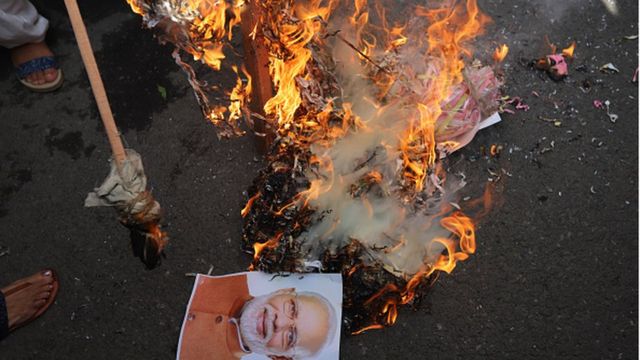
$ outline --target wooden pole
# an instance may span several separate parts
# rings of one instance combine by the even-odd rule
[[[248,0],[242,16],[241,28],[243,40],[245,66],[252,79],[252,100],[249,106],[251,111],[264,116],[264,106],[268,100],[272,98],[274,93],[269,72],[269,53],[264,36],[261,30],[261,26],[260,22],[263,14],[263,8],[256,2],[260,0]],[[264,154],[268,151],[275,137],[274,129],[268,127],[264,120],[256,119],[255,124],[255,131],[266,135],[263,137],[257,136],[257,150]]]
[[[112,151],[118,170],[121,170],[123,164],[126,159],[126,154],[116,126],[106,93],[96,62],[86,29],[79,10],[76,0],[65,0],[65,4],[70,18],[73,29],[90,82],[91,86]]]

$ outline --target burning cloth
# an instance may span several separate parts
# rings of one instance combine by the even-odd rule
[[[150,192],[146,190],[147,180],[140,155],[132,149],[126,149],[126,159],[119,170],[114,159],[110,160],[111,169],[109,174],[100,187],[94,189],[85,200],[85,207],[94,207],[98,206],[115,207],[118,212],[121,223],[129,228],[133,239],[140,239],[142,251],[138,254],[147,265],[151,267],[159,260],[159,256],[168,240],[166,233],[160,230],[159,222],[161,217],[161,209],[159,204],[153,197]]]
[[[279,359],[315,359],[330,360],[339,358],[342,291],[342,282],[339,274],[321,274],[278,276],[255,272],[248,272],[221,276],[197,275],[184,320],[179,341],[177,359],[190,360]]]
[[[145,194],[147,181],[140,155],[135,151],[131,149],[127,149],[127,160],[125,161],[121,171],[118,171],[117,167],[114,161],[110,161],[111,165],[110,173],[104,181],[102,185],[89,194],[85,200],[85,207],[91,207],[100,206],[115,207],[132,216],[139,214],[146,220],[153,220],[159,218],[160,214],[160,204]]]

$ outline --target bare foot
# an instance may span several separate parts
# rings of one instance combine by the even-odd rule
[[[31,60],[42,57],[49,56],[53,56],[52,52],[48,47],[44,41],[39,43],[30,43],[16,47],[10,50],[13,64],[17,67]],[[55,81],[58,75],[57,69],[53,68],[50,68],[43,71],[37,71],[27,76],[25,80],[30,83],[36,85],[41,85]]]
[[[31,319],[36,313],[47,301],[51,295],[54,279],[53,274],[49,271],[44,271],[19,280],[0,290],[5,296],[8,315],[9,327],[10,330],[23,324]]]

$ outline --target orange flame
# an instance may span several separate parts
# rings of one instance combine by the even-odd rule
[[[568,47],[563,49],[561,53],[564,56],[568,58],[573,58],[575,49],[576,47],[576,43],[574,40]],[[550,47],[550,50],[551,54],[556,54],[557,50],[557,46],[550,41],[549,37],[546,34],[544,38],[546,44]]]
[[[259,191],[255,195],[250,198],[245,206],[241,211],[241,216],[244,218],[248,214],[252,207],[254,202],[262,195]]]
[[[233,35],[232,28],[241,22],[241,12],[244,7],[245,0],[195,0],[169,1],[127,0],[133,12],[143,16],[147,25],[151,27],[157,26],[165,32],[163,39],[173,42],[177,48],[191,55],[194,61],[199,61],[216,71],[222,69],[222,63],[225,58],[225,42],[230,41]],[[230,105],[226,106],[216,105],[210,106],[205,92],[209,90],[203,84],[196,81],[194,72],[189,65],[178,57],[176,61],[189,73],[190,81],[193,87],[205,117],[217,127],[233,129],[231,133],[226,132],[217,134],[224,136],[244,134],[237,124],[244,106],[248,102],[251,91],[251,82],[247,73],[243,68],[243,72],[250,82],[246,85],[242,84],[239,75],[236,87],[229,94]],[[234,72],[238,74],[237,68],[233,68]],[[224,118],[227,113],[229,118]]]
[[[266,248],[273,248],[275,247],[279,244],[280,240],[284,234],[285,233],[281,232],[274,237],[267,241],[263,243],[259,243],[257,242],[253,244],[254,252],[254,261],[259,259],[261,252]],[[253,266],[251,266],[250,269],[253,270]]]
[[[370,325],[356,331],[352,332],[352,335],[358,335],[363,333],[369,330],[373,330],[380,329],[384,328],[384,325],[376,324],[372,324],[374,325]]]
[[[569,58],[573,58],[576,45],[576,43],[574,40],[571,45],[568,47],[562,50],[562,55]]]
[[[474,253],[476,249],[474,225],[470,219],[458,211],[450,216],[446,217],[441,220],[441,225],[452,233],[452,237],[448,238],[435,238],[431,244],[432,246],[438,244],[444,247],[443,253],[439,257],[437,261],[431,266],[427,265],[420,271],[411,277],[407,282],[404,288],[400,289],[391,284],[386,286],[368,299],[364,304],[367,305],[388,293],[397,293],[400,297],[389,297],[386,301],[379,314],[382,318],[382,324],[374,324],[367,326],[352,333],[354,335],[360,334],[368,330],[379,329],[387,325],[392,325],[396,322],[398,314],[397,306],[409,303],[414,299],[416,288],[422,283],[423,279],[428,278],[437,271],[441,271],[449,273],[454,269],[459,261],[463,261],[467,259],[469,255]]]
[[[451,87],[461,82],[463,78],[462,73],[464,66],[463,56],[471,56],[472,52],[467,46],[467,42],[482,33],[484,25],[489,22],[489,18],[479,11],[476,0],[467,0],[465,6],[458,4],[451,8],[426,9],[419,6],[416,11],[417,15],[426,17],[431,23],[426,31],[428,44],[427,60],[436,64],[440,67],[430,80],[430,91],[421,103],[416,104],[419,115],[418,121],[412,120],[410,126],[401,140],[401,147],[405,169],[405,176],[414,187],[416,191],[422,191],[427,174],[431,171],[436,159],[436,145],[434,133],[434,126],[436,121],[442,113],[441,105],[449,95]]]
[[[237,76],[236,85],[229,94],[230,104],[228,107],[229,114],[227,122],[233,127],[237,127],[236,124],[240,118],[244,110],[245,105],[251,100],[250,95],[252,92],[251,77],[243,65],[241,71],[247,79],[246,86],[243,82],[238,72],[238,68],[235,65],[231,67]]]
[[[133,12],[139,15],[143,15],[145,11],[143,9],[141,4],[142,0],[127,0],[127,2],[130,6]]]
[[[333,2],[326,6],[320,6],[321,0],[312,0],[303,5],[298,5],[294,8],[297,21],[286,21],[280,17],[270,20],[273,21],[272,28],[278,30],[277,36],[280,44],[284,45],[284,49],[272,49],[270,55],[270,64],[269,69],[274,86],[277,90],[275,95],[264,105],[265,113],[276,118],[278,128],[287,131],[294,129],[294,114],[302,102],[300,93],[297,87],[296,78],[304,74],[306,64],[311,58],[311,52],[306,46],[321,29],[321,22],[328,18]]]
[[[425,265],[423,269],[410,278],[402,290],[391,284],[386,286],[368,299],[365,304],[369,304],[388,293],[395,293],[399,295],[400,301],[395,297],[389,297],[380,314],[384,320],[382,324],[373,324],[352,333],[356,335],[368,330],[381,328],[385,325],[393,325],[397,318],[397,306],[411,302],[414,298],[416,288],[426,279],[440,271],[451,273],[459,261],[463,261],[476,251],[475,226],[471,219],[460,212],[455,212],[450,216],[444,217],[441,221],[441,225],[452,233],[451,238],[437,238],[432,241],[431,246],[440,245],[445,249],[433,265]],[[488,186],[481,200],[485,209],[477,216],[482,217],[492,206],[492,189]]]
[[[509,51],[509,47],[505,44],[502,44],[500,47],[496,48],[493,54],[493,58],[495,62],[499,63],[503,61],[506,57]]]

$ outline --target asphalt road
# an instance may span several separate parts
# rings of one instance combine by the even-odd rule
[[[478,226],[478,252],[451,275],[442,277],[420,311],[402,310],[396,326],[354,337],[345,336],[341,345],[343,359],[636,359],[638,350],[638,86],[630,81],[638,63],[638,42],[623,37],[638,34],[638,2],[630,0],[619,1],[620,16],[611,16],[598,0],[572,2],[487,0],[479,4],[494,20],[478,50],[486,55],[501,41],[512,48],[505,64],[505,94],[522,97],[531,109],[503,115],[504,122],[482,131],[469,146],[451,159],[470,181],[466,191],[478,195],[491,171],[505,169],[498,205]],[[52,21],[48,41],[61,62],[66,79],[63,89],[51,94],[31,94],[16,81],[6,50],[0,57],[0,280],[4,284],[48,266],[57,269],[62,286],[56,303],[42,318],[0,342],[1,359],[174,359],[179,330],[193,281],[185,272],[227,273],[245,270],[250,259],[240,251],[241,220],[239,214],[245,191],[261,164],[251,138],[218,141],[212,126],[203,120],[183,73],[173,64],[169,47],[158,45],[151,32],[140,28],[140,18],[129,11],[124,1],[79,1],[115,115],[129,145],[141,153],[154,192],[166,211],[166,228],[173,238],[162,266],[148,271],[131,253],[127,230],[118,224],[111,209],[83,209],[84,196],[106,176],[109,150],[62,1],[36,1],[40,11]],[[576,59],[565,82],[556,82],[526,66],[525,61],[545,54],[544,35],[562,47],[577,41]],[[605,111],[593,108],[593,100],[609,100],[618,120],[612,124]],[[504,147],[499,159],[484,158],[481,150],[495,143]],[[621,72],[612,74],[600,73],[599,66],[612,62]],[[166,100],[158,90],[158,86],[166,88]]]

